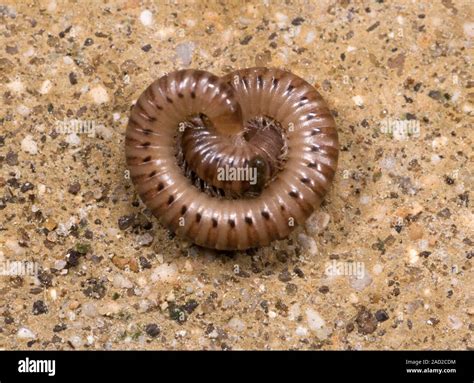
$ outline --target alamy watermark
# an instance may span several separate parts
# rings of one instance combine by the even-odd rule
[[[71,120],[57,120],[55,124],[56,131],[60,134],[70,134],[74,133],[78,135],[85,134],[92,138],[96,136],[97,129],[103,128],[103,124],[98,124],[93,120],[69,119]]]
[[[221,167],[217,168],[217,179],[220,181],[248,181],[252,185],[256,185],[257,181],[257,168],[253,167],[231,167],[227,165],[225,167]]]
[[[20,261],[4,260],[0,259],[0,276],[32,276],[34,277],[38,275],[40,265],[36,262],[30,261]]]
[[[328,276],[351,276],[360,279],[364,278],[365,274],[365,267],[364,262],[340,261],[333,260],[326,263],[325,274]]]
[[[387,118],[382,120],[380,130],[382,133],[387,134],[397,139],[403,140],[408,138],[420,136],[420,124],[418,120],[412,119],[401,119],[399,120],[395,119]]]

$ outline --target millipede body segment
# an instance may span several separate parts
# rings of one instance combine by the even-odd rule
[[[170,73],[153,82],[142,94],[132,109],[125,140],[127,165],[133,182],[140,197],[153,214],[169,229],[201,246],[225,250],[245,249],[268,245],[271,241],[286,238],[297,224],[302,224],[319,205],[330,186],[336,170],[338,155],[338,138],[334,120],[323,98],[310,84],[288,71],[266,68],[247,68],[219,77],[202,70],[181,70]]]

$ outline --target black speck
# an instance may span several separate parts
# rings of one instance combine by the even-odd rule
[[[445,178],[445,180],[446,184],[451,185],[453,185],[455,182],[456,181],[452,178],[448,176],[443,177]]]
[[[70,72],[69,75],[69,80],[71,84],[72,85],[76,85],[78,83],[77,76],[75,72]]]
[[[252,35],[249,35],[245,36],[241,41],[240,39],[240,44],[242,45],[246,45],[252,40],[253,36]]]
[[[142,256],[140,256],[139,259],[140,267],[141,265],[142,269],[151,269],[152,266],[150,262],[146,257]]]
[[[440,91],[431,90],[428,94],[429,97],[438,101],[442,101],[443,97]]]
[[[378,21],[376,22],[370,26],[368,27],[366,31],[369,32],[370,32],[376,29],[380,24],[380,22]]]
[[[33,303],[33,315],[39,315],[44,314],[48,312],[47,306],[45,304],[42,300],[39,300]]]
[[[375,318],[376,318],[378,322],[383,322],[389,319],[389,317],[385,310],[377,310],[375,314]]]
[[[26,182],[21,186],[20,191],[24,193],[33,189],[34,187],[34,185],[33,184],[29,182]]]
[[[296,18],[292,20],[291,24],[295,26],[298,26],[302,24],[305,20],[304,18],[300,17],[296,17]]]
[[[155,323],[151,324],[147,324],[145,328],[145,331],[147,335],[153,338],[157,337],[160,333],[160,329],[157,324],[153,324]]]
[[[118,220],[118,225],[120,230],[125,230],[130,227],[134,223],[135,219],[135,215],[133,214],[129,215],[127,215],[121,216]]]

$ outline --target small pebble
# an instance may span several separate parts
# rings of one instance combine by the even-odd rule
[[[109,101],[109,97],[107,92],[105,88],[100,85],[98,85],[94,87],[89,91],[89,95],[93,102],[97,104],[101,104],[105,103]]]
[[[25,327],[23,327],[18,330],[17,337],[23,339],[32,339],[36,338],[36,335],[29,329]]]
[[[151,11],[149,10],[145,10],[141,12],[140,17],[140,21],[143,25],[148,27],[148,26],[152,25],[153,19],[153,15]]]
[[[160,333],[161,332],[160,329],[157,324],[151,323],[153,324],[147,324],[145,328],[145,333],[146,331],[147,335],[153,338],[157,337]]]
[[[21,148],[23,151],[33,155],[36,155],[38,152],[38,148],[36,143],[31,135],[27,135],[21,142]]]

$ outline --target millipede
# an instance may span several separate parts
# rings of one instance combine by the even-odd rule
[[[206,71],[191,69],[174,71],[153,82],[140,96],[131,111],[125,139],[125,150],[127,166],[138,194],[147,207],[168,229],[200,246],[222,250],[241,250],[269,245],[272,241],[286,238],[297,225],[302,225],[320,204],[331,185],[337,166],[339,147],[335,122],[326,103],[316,89],[304,80],[289,71],[273,68],[256,67],[238,70],[220,77]]]

